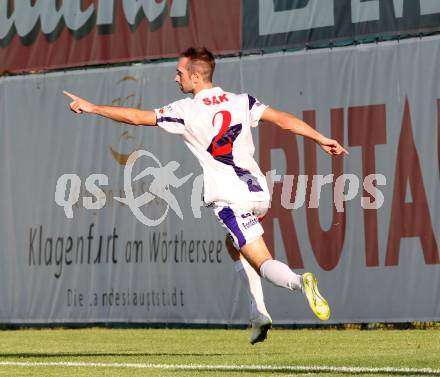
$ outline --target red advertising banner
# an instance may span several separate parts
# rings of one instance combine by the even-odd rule
[[[400,134],[397,141],[397,155],[395,159],[394,178],[394,186],[390,195],[391,205],[387,239],[384,243],[384,266],[398,266],[400,262],[401,247],[400,243],[403,238],[419,238],[423,260],[426,265],[440,265],[440,256],[428,200],[429,188],[424,184],[421,160],[422,151],[417,150],[415,141],[410,103],[407,97],[404,102]],[[348,142],[344,141],[344,108],[330,109],[331,137],[340,141],[348,147],[361,147],[362,173],[364,183],[369,175],[376,173],[376,157],[375,146],[387,145],[387,107],[384,103],[379,105],[356,106],[348,108]],[[319,216],[319,209],[309,205],[305,210],[307,226],[311,248],[318,265],[324,270],[331,271],[337,267],[341,258],[347,231],[346,211],[338,212],[335,205],[332,209],[332,224],[337,224],[329,229],[323,229]],[[283,207],[282,191],[284,182],[276,182],[273,189],[272,206],[265,218],[264,223],[269,249],[275,250],[273,224],[275,219],[279,220],[281,236],[285,246],[287,260],[290,266],[297,269],[304,267],[299,238],[291,211]],[[287,170],[297,177],[301,174],[299,149],[295,137],[287,138],[283,132],[268,125],[260,128],[260,153],[262,171],[271,170],[271,150],[276,149],[282,150],[286,158]],[[365,267],[380,267],[379,233],[378,224],[378,210],[373,208],[363,208]],[[308,177],[306,191],[306,202],[310,203],[312,192],[313,176],[317,174],[317,148],[311,140],[305,140],[304,145],[304,172]],[[332,159],[332,173],[336,178],[343,175],[343,159]],[[316,110],[303,111],[303,119],[316,129]],[[376,192],[367,191],[364,184],[363,196],[375,198]],[[292,192],[296,193],[298,189],[298,179],[292,183]],[[406,197],[407,189],[411,189],[412,201],[408,202]],[[440,124],[440,109],[436,109],[438,113],[437,123]]]
[[[53,0],[19,1],[7,0],[0,2],[0,73],[11,72],[15,73],[80,66],[143,60],[147,59],[175,57],[184,49],[190,46],[205,46],[217,53],[227,54],[240,51],[241,15],[241,2],[236,0],[209,1],[196,0]]]

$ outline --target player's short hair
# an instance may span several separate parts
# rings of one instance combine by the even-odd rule
[[[181,57],[189,58],[188,70],[192,73],[196,72],[200,74],[204,81],[212,82],[215,65],[215,59],[213,54],[207,49],[205,47],[197,48],[191,47],[181,53],[180,56]]]

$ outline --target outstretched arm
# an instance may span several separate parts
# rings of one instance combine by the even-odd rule
[[[76,113],[93,113],[116,121],[138,126],[138,125],[149,126],[156,126],[156,115],[154,111],[146,111],[135,108],[110,106],[96,105],[66,91],[64,91],[63,94],[72,99],[70,106],[71,110]]]
[[[330,155],[334,155],[349,154],[336,140],[330,139],[321,134],[300,119],[288,113],[279,111],[269,107],[262,113],[261,120],[269,122],[289,131],[294,133],[311,139],[318,143],[323,150]]]

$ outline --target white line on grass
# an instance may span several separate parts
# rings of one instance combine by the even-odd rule
[[[140,363],[103,363],[81,362],[29,362],[1,361],[0,366],[44,367],[75,367],[120,368],[145,369],[163,369],[186,370],[204,370],[227,371],[260,371],[283,372],[297,372],[320,373],[331,372],[356,374],[361,373],[388,374],[409,374],[432,375],[440,375],[440,369],[424,368],[402,368],[380,367],[375,368],[355,367],[314,366],[281,366],[259,365],[214,365],[192,364],[162,364]]]

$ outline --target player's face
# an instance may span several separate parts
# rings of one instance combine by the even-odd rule
[[[194,89],[194,84],[191,79],[191,77],[188,70],[187,71],[187,67],[189,60],[189,58],[182,57],[181,59],[180,57],[178,64],[176,68],[176,73],[175,80],[178,85],[183,93],[192,93]]]

